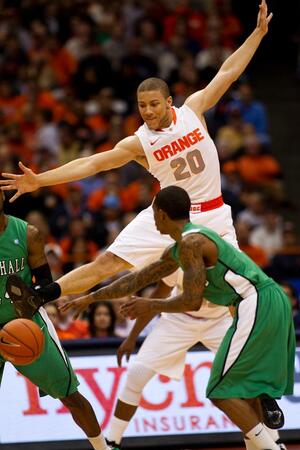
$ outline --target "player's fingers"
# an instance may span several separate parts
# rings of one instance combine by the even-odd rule
[[[21,196],[21,192],[17,191],[15,195],[11,198],[10,198],[9,202],[11,203],[15,201],[15,200]]]
[[[118,367],[121,367],[122,363],[123,352],[118,350],[117,353],[117,359]]]
[[[12,182],[14,182],[12,181],[17,179],[18,179],[19,175],[14,174],[10,173],[2,173],[2,175],[4,178],[8,178],[10,180],[7,180],[7,182],[11,181]]]
[[[0,180],[0,185],[2,185],[6,186],[10,184],[15,183],[15,180],[11,179],[7,179],[5,180]]]
[[[273,13],[270,13],[267,18],[267,20],[266,18],[267,22],[268,24],[271,20],[273,16]]]
[[[20,160],[18,164],[20,169],[25,173],[29,173],[32,171],[27,167],[26,167]]]
[[[76,320],[78,319],[81,312],[81,311],[82,310],[79,309],[75,310],[75,311],[73,315],[73,319]]]
[[[58,306],[59,310],[60,310],[64,312],[68,310],[71,306],[71,302],[66,302],[68,303],[60,304],[58,302]]]
[[[126,355],[126,362],[128,363],[130,359],[131,353],[132,352],[127,352]]]
[[[11,184],[7,185],[1,186],[1,190],[6,191],[12,190],[16,190],[17,188],[14,184]]]

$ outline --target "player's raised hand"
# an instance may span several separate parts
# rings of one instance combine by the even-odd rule
[[[268,15],[268,9],[267,4],[265,0],[262,0],[260,5],[259,6],[259,11],[257,21],[257,29],[259,29],[265,35],[268,31],[268,26],[273,16],[273,12]]]
[[[73,310],[73,318],[74,320],[78,319],[81,314],[89,305],[89,304],[93,302],[93,300],[90,295],[86,295],[74,300],[69,301],[59,305],[59,301],[58,303],[59,307],[59,311],[60,310],[64,312],[71,310],[69,309]]]
[[[118,366],[121,367],[122,363],[122,359],[125,354],[126,357],[126,361],[129,362],[130,357],[133,352],[134,352],[136,344],[136,339],[134,339],[129,336],[122,342],[117,351],[117,358]]]
[[[19,162],[19,166],[23,173],[20,175],[8,173],[2,173],[2,176],[7,180],[0,180],[0,186],[2,190],[15,190],[17,191],[14,195],[9,201],[12,202],[25,193],[34,191],[40,187],[38,181],[37,175],[31,169],[27,167],[21,162]]]

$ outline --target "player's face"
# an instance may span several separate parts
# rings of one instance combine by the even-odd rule
[[[162,234],[169,234],[167,224],[168,226],[167,216],[165,213],[154,204],[152,206],[153,208],[155,224],[158,231]]]
[[[159,90],[154,91],[146,91],[138,93],[138,97],[137,98],[139,111],[143,120],[151,130],[158,130],[170,126],[172,119],[171,107],[172,103],[172,97],[165,98]]]

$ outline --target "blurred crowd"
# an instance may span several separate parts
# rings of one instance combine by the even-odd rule
[[[135,91],[140,82],[151,75],[161,77],[169,83],[175,105],[180,106],[187,96],[205,86],[213,77],[224,60],[231,54],[244,38],[243,25],[231,9],[231,0],[113,0],[109,2],[102,0],[33,0],[11,1],[0,0],[0,169],[5,172],[17,172],[19,160],[39,173],[77,158],[109,150],[122,138],[133,133],[142,124],[135,103]],[[268,126],[268,114],[264,104],[256,96],[249,78],[243,77],[206,116],[209,130],[216,143],[221,163],[224,201],[231,205],[240,247],[276,280],[283,283],[291,299],[295,313],[295,321],[300,327],[299,310],[299,292],[300,246],[293,222],[285,220],[288,203],[280,166],[272,151],[272,142]],[[8,207],[7,211],[35,225],[43,232],[46,242],[46,253],[55,279],[92,259],[112,242],[122,229],[140,211],[149,205],[159,185],[145,170],[133,162],[118,170],[106,172],[72,184],[56,186],[25,195]],[[48,305],[47,309],[62,339],[93,337],[126,336],[132,324],[120,317],[115,303],[103,302],[94,305],[88,313],[87,321],[73,321],[59,311],[55,304]]]

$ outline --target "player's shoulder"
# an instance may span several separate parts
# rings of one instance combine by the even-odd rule
[[[121,149],[129,151],[135,155],[139,155],[139,154],[143,153],[143,148],[139,139],[136,135],[132,135],[127,137],[126,137],[119,142],[116,146],[115,148],[117,149]]]
[[[27,238],[29,242],[36,243],[42,243],[44,242],[44,238],[42,233],[38,228],[33,225],[29,224],[27,224]]]
[[[196,231],[191,231],[190,233],[183,236],[182,238],[182,242],[181,247],[183,247],[187,249],[193,249],[200,248],[205,242],[205,237],[201,232],[200,230],[194,230]]]

